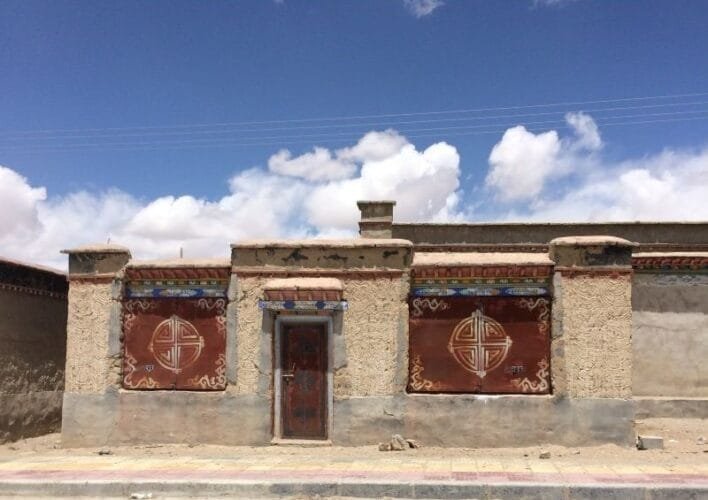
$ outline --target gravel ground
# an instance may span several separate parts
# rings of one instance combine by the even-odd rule
[[[153,457],[188,456],[198,458],[231,459],[241,457],[281,460],[286,457],[309,459],[356,460],[413,460],[417,457],[429,460],[434,458],[449,459],[476,459],[488,461],[519,460],[517,459],[538,460],[541,453],[550,452],[552,460],[570,463],[619,463],[648,465],[652,464],[663,465],[681,464],[686,465],[708,463],[708,419],[649,419],[636,422],[638,434],[662,436],[664,440],[664,449],[639,451],[635,448],[610,445],[587,447],[565,447],[553,445],[518,448],[445,448],[427,447],[421,442],[421,448],[404,452],[379,452],[376,443],[362,447],[316,446],[310,447],[290,446],[236,447],[205,445],[183,445],[179,444],[106,447],[113,455]],[[16,442],[0,445],[0,460],[10,460],[14,457],[40,454],[47,457],[57,456],[97,454],[100,448],[61,448],[61,434],[51,434]]]

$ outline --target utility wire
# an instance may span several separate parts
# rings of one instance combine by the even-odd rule
[[[701,92],[697,93],[675,94],[580,101],[572,101],[512,106],[445,110],[403,113],[381,114],[311,118],[250,121],[191,124],[167,126],[144,126],[128,127],[94,128],[56,129],[6,131],[1,133],[22,133],[35,134],[73,132],[113,131],[173,129],[196,128],[222,126],[256,125],[292,123],[331,122],[355,120],[440,115],[489,112],[567,106],[584,106],[596,104],[616,103],[665,99],[676,99],[708,96],[708,92]]]
[[[489,121],[514,118],[526,118],[540,116],[564,115],[569,112],[578,111],[569,109],[555,111],[467,117],[442,118],[422,120],[371,122],[349,124],[292,126],[260,128],[185,131],[163,132],[157,131],[153,132],[96,134],[64,135],[44,135],[40,137],[33,135],[29,136],[25,135],[4,137],[0,134],[0,141],[8,141],[19,142],[41,140],[54,140],[137,137],[144,138],[174,136],[220,135],[236,133],[243,133],[252,134],[264,132],[292,131],[324,129],[338,129],[368,127],[382,129],[399,127],[403,125],[454,122],[479,121]],[[658,108],[696,106],[707,105],[708,101],[695,101],[693,102],[653,104],[649,105],[611,107],[581,110],[586,113],[596,114],[611,111],[648,109]]]
[[[171,145],[171,144],[210,143],[227,140],[236,141],[257,141],[298,139],[302,141],[317,141],[337,137],[351,137],[358,132],[323,132],[312,134],[282,135],[250,137],[219,137],[192,139],[157,140],[120,142],[80,142],[72,144],[40,144],[34,148],[98,146]],[[503,123],[421,128],[400,129],[399,132],[406,135],[422,132],[448,132],[458,130],[471,130],[488,128],[492,126],[506,128],[517,125],[531,126],[542,125],[555,125],[565,120],[560,119],[533,121],[517,123]],[[611,123],[606,120],[619,120],[676,115],[680,116],[702,114],[708,113],[708,108],[700,110],[692,111],[678,111],[651,113],[617,115],[605,117],[598,122],[602,124]],[[14,144],[3,149],[8,150],[23,148],[29,146]]]
[[[141,144],[133,144],[129,143],[124,146],[115,144],[109,145],[93,144],[88,147],[66,146],[67,147],[58,146],[45,149],[39,148],[33,148],[21,151],[28,153],[43,152],[41,153],[54,152],[59,153],[63,152],[98,151],[144,151],[164,149],[182,149],[226,147],[275,146],[294,144],[302,144],[303,141],[286,141],[271,142],[244,142],[224,141],[208,144],[191,144],[177,143],[164,146],[147,143]],[[701,116],[677,118],[668,118],[649,120],[642,120],[619,122],[605,122],[599,124],[603,126],[621,126],[658,123],[677,122],[701,120],[708,120],[708,110],[705,116]],[[502,134],[509,128],[490,130],[460,131],[452,131],[445,134],[447,136],[470,136],[490,134]],[[325,139],[317,142],[321,144],[333,145],[351,142],[351,138],[342,138],[340,139]],[[438,136],[439,132],[424,132],[406,135],[410,138],[429,137]],[[544,128],[535,127],[526,129],[535,133],[544,131]],[[565,123],[557,122],[560,128],[567,129],[571,127]],[[1,151],[7,148],[0,148]]]

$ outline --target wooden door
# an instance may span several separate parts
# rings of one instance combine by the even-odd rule
[[[282,331],[281,346],[281,368],[282,388],[281,393],[282,437],[301,439],[326,439],[327,393],[326,373],[327,369],[327,341],[325,325],[285,325]]]

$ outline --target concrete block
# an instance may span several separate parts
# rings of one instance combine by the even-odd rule
[[[663,438],[658,436],[637,436],[637,448],[640,450],[663,449]]]

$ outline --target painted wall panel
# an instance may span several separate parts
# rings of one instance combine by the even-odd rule
[[[123,387],[130,389],[220,390],[225,388],[226,299],[203,298],[199,299],[131,299],[124,302],[123,324],[124,344],[123,369]]]
[[[550,392],[549,363],[550,302],[547,297],[412,297],[410,301],[410,373],[408,390],[413,392],[488,393],[531,393],[546,394]]]

